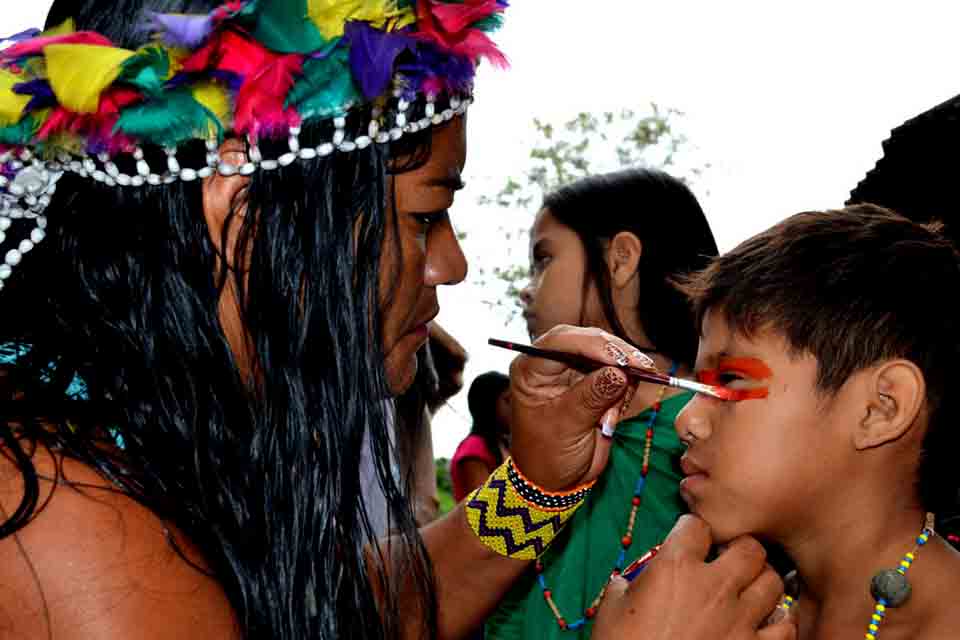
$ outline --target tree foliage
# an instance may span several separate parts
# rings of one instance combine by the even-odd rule
[[[506,240],[520,240],[524,242],[535,213],[546,193],[583,177],[630,167],[651,167],[663,169],[688,183],[695,181],[709,166],[690,157],[691,148],[679,125],[683,118],[683,112],[651,104],[648,110],[625,109],[618,112],[609,111],[596,114],[581,112],[571,119],[558,123],[537,118],[533,120],[535,141],[530,151],[528,167],[518,176],[510,176],[494,196],[481,196],[480,204],[506,208],[520,213],[518,226],[512,229],[501,228]],[[516,301],[528,274],[527,265],[513,263],[480,270],[480,283],[486,286],[495,285],[496,294],[489,304],[507,309],[508,323],[516,316]]]

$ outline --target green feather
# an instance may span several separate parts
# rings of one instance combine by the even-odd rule
[[[503,23],[503,14],[502,13],[495,13],[483,19],[478,21],[472,25],[475,28],[488,33],[500,29]]]
[[[256,2],[256,22],[252,32],[255,39],[273,52],[308,54],[323,48],[326,42],[314,24],[308,18],[306,0],[271,0],[264,2]]]
[[[199,137],[207,138],[214,134],[221,140],[223,133],[222,126],[215,115],[192,97],[191,93],[187,87],[182,87],[163,94],[155,99],[123,110],[114,128],[114,132],[121,132],[133,138],[166,147],[174,147],[185,141]]]
[[[36,133],[39,129],[41,123],[35,120],[31,115],[24,117],[16,124],[0,128],[0,144],[17,146],[29,144]]]
[[[304,64],[302,77],[296,82],[288,96],[286,106],[294,106],[304,119],[326,117],[341,113],[350,105],[361,100],[360,94],[353,82],[349,64],[349,51],[344,48],[338,48],[325,58],[310,58]]]
[[[159,47],[149,46],[137,52],[137,54],[124,62],[118,80],[135,87],[149,95],[155,95],[160,93],[170,71],[170,62],[168,54],[165,50]]]

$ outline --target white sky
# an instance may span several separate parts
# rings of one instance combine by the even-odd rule
[[[465,246],[473,270],[500,264],[509,249],[518,261],[525,260],[524,250],[506,238],[503,230],[524,225],[529,213],[480,207],[475,203],[480,194],[492,194],[508,175],[519,176],[529,151],[533,116],[563,121],[579,112],[641,108],[652,101],[687,112],[683,130],[712,168],[695,187],[722,251],[790,214],[807,209],[839,206],[881,155],[880,144],[894,126],[960,92],[960,4],[952,0],[807,0],[803,3],[780,0],[676,0],[653,2],[630,0],[511,0],[506,26],[497,39],[514,65],[506,74],[483,68],[477,82],[477,100],[469,119],[470,148],[466,177],[468,185],[451,213],[455,224],[468,235]],[[486,337],[526,338],[517,322],[505,327],[506,313],[487,304],[499,291],[478,285],[475,281],[441,291],[441,322],[471,352],[466,381],[489,369],[506,370],[511,357],[486,346]],[[435,455],[449,457],[469,428],[464,391],[434,421]],[[50,2],[23,3],[1,0],[0,36],[41,25]]]

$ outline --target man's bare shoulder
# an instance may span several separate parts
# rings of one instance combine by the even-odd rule
[[[50,498],[43,510],[15,535],[0,539],[0,638],[172,638],[239,638],[230,604],[219,585],[184,561],[171,546],[165,526],[154,514],[130,498],[109,489],[103,479],[91,469],[75,461],[64,460],[63,476],[75,486],[55,485],[46,478],[40,481],[40,502]],[[0,520],[6,521],[17,508],[24,493],[21,474],[8,455],[0,455]],[[56,475],[52,456],[39,451],[33,459],[39,474],[48,479]],[[192,560],[201,561],[180,535],[176,542],[186,547]]]

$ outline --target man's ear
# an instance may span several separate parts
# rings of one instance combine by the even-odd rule
[[[240,226],[238,218],[242,218],[246,211],[245,205],[240,202],[238,195],[249,183],[249,177],[238,175],[226,177],[216,171],[203,181],[202,189],[204,214],[213,244],[225,260],[228,268],[235,267],[235,248]],[[219,149],[220,157],[226,162],[238,166],[248,162],[246,147],[240,140],[234,138],[223,141]],[[223,233],[228,221],[230,225],[225,240]],[[231,221],[231,212],[235,216]]]
[[[615,235],[608,245],[606,258],[610,274],[611,285],[616,289],[625,287],[636,275],[640,258],[642,254],[642,241],[632,232],[622,231]]]
[[[898,440],[908,432],[916,420],[923,406],[926,395],[925,380],[922,372],[913,362],[903,359],[896,359],[881,363],[868,372],[863,380],[865,405],[863,416],[854,433],[853,439],[855,447],[859,450],[874,448]]]

